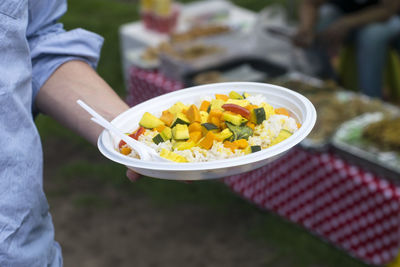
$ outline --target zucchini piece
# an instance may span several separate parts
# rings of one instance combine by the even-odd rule
[[[261,107],[262,108],[256,108],[251,111],[251,120],[258,125],[259,124],[261,124],[266,118],[265,109]]]
[[[233,134],[230,139],[233,141],[237,140],[242,139],[248,140],[249,137],[253,135],[253,130],[249,127],[245,125],[241,126],[238,126],[233,124],[229,122],[226,122],[226,124],[229,129]]]
[[[190,123],[189,119],[187,118],[185,114],[181,113],[177,113],[174,119],[174,120],[171,125],[171,128],[175,127],[178,124],[182,124],[189,125]]]
[[[170,140],[172,137],[172,132],[171,128],[167,127],[166,126],[160,134],[161,136],[164,140],[165,141]]]
[[[185,106],[182,102],[178,102],[176,103],[167,110],[173,114],[181,113],[183,109],[187,109],[186,104]]]
[[[251,95],[245,92],[243,94],[243,98],[245,99],[249,97]]]
[[[171,139],[172,137],[172,133],[171,128],[167,127],[165,127],[162,132],[161,132],[154,137],[152,139],[155,144],[160,144],[158,143],[164,142]]]
[[[158,134],[152,138],[152,140],[155,144],[159,145],[157,144],[164,142],[164,140],[162,136],[160,135],[162,134]]]
[[[220,129],[214,124],[212,123],[204,123],[200,125],[203,126],[207,131],[218,130]]]
[[[145,128],[152,129],[165,124],[165,123],[158,118],[148,112],[145,112],[142,117],[139,123],[139,125]]]
[[[200,111],[201,123],[206,123],[208,120],[209,112],[211,111],[206,112],[204,111]]]
[[[255,145],[254,146],[250,146],[251,153],[255,153],[256,152],[261,151],[261,146]]]
[[[202,129],[201,128],[202,132],[203,137],[204,136],[210,131],[215,133],[215,132],[219,131],[218,125],[217,127],[215,124],[211,123],[203,123],[202,125],[201,123]]]
[[[251,104],[250,103],[248,100],[241,99],[243,100],[233,99],[229,99],[224,103],[227,104],[233,104],[243,107],[245,107]]]
[[[234,91],[231,91],[229,94],[229,98],[232,99],[243,99],[243,96],[238,93]]]
[[[271,145],[271,146],[279,143],[286,139],[292,135],[292,133],[287,130],[283,129],[279,132],[279,133],[277,137],[276,138],[272,140]]]
[[[172,135],[175,140],[182,140],[189,139],[189,133],[188,126],[185,124],[178,124],[173,128],[172,129]]]
[[[223,110],[222,105],[226,103],[224,100],[220,99],[214,99],[212,100],[211,101],[209,109],[211,109],[209,110],[214,109]]]
[[[215,133],[215,136],[218,141],[223,141],[231,137],[234,134],[227,128],[225,129],[219,133]]]
[[[223,116],[222,114],[224,120],[238,126],[245,122],[247,122],[247,119],[243,118],[241,115],[232,113],[230,112],[223,112]]]

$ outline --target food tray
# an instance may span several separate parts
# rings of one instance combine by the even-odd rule
[[[187,73],[196,71],[218,65],[222,62],[226,62],[232,59],[245,56],[251,54],[252,49],[250,48],[250,44],[243,44],[243,40],[249,37],[245,34],[236,30],[231,31],[231,32],[210,37],[202,38],[198,40],[176,44],[174,44],[173,48],[175,52],[175,55],[168,53],[160,53],[160,70],[165,76],[175,80],[183,81],[183,76]],[[200,53],[201,56],[199,56],[188,58],[177,57],[176,54],[181,54],[182,51],[190,51],[190,49],[196,47],[203,47],[206,52],[207,48],[215,51],[211,53]],[[194,49],[194,51],[199,51],[199,49]]]
[[[367,125],[381,120],[385,116],[381,113],[366,113],[342,124],[335,134],[332,139],[332,151],[339,156],[349,162],[362,168],[378,175],[400,186],[400,152],[388,151],[383,151],[375,145],[366,141],[366,139],[362,137],[362,131]],[[400,112],[399,112],[395,115],[399,116]]]
[[[393,113],[391,106],[377,99],[372,99],[368,97],[351,91],[347,91],[332,82],[327,82],[305,75],[297,73],[290,73],[271,82],[271,83],[283,86],[298,92],[307,97],[316,107],[318,116],[316,125],[310,135],[304,140],[300,144],[303,148],[321,152],[330,150],[331,144],[331,139],[335,132],[341,124],[362,114],[370,112],[376,112]]]
[[[285,74],[287,71],[285,68],[276,64],[263,59],[251,57],[242,57],[227,61],[211,67],[201,69],[196,71],[192,71],[187,73],[183,76],[183,81],[186,86],[191,86],[200,85],[196,82],[196,78],[203,74],[212,73],[220,73],[222,79],[229,79],[233,80],[238,81],[261,82],[268,78],[274,78]],[[204,82],[205,85],[208,82]],[[212,82],[217,82],[215,81],[209,81]],[[229,78],[227,77],[229,74]]]

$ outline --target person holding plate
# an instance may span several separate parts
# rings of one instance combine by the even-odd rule
[[[76,99],[82,99],[110,120],[129,108],[94,70],[97,63],[103,40],[99,35],[80,29],[65,31],[57,20],[67,11],[66,0],[38,0],[34,1],[14,0],[1,0],[0,5],[0,130],[1,134],[0,143],[1,150],[0,163],[0,266],[55,266],[63,266],[60,246],[54,240],[54,229],[47,201],[43,189],[43,169],[41,141],[34,123],[34,114],[40,112],[50,115],[65,125],[71,128],[94,144],[102,129],[91,121],[86,111],[76,104]],[[128,173],[131,179],[137,178],[136,174]]]

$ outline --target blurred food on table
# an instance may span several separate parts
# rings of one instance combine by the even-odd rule
[[[272,81],[272,83],[291,89],[300,93],[307,97],[314,105],[318,113],[317,121],[314,128],[307,139],[311,142],[309,145],[319,147],[327,144],[338,127],[344,122],[365,113],[374,112],[381,112],[388,114],[389,112],[385,105],[385,103],[376,99],[371,99],[361,95],[350,92],[344,90],[334,83],[330,81],[321,82],[319,85],[314,85],[310,83],[306,83],[300,80],[284,79],[279,79],[281,80]]]
[[[196,26],[186,31],[182,32],[179,33],[175,32],[170,35],[170,40],[172,43],[181,42],[191,41],[195,40],[199,38],[207,37],[227,33],[231,31],[231,29],[229,26],[216,24],[214,25],[206,25]]]
[[[368,141],[376,145],[383,150],[391,150],[396,151],[400,153],[400,117],[395,118],[387,118],[377,122],[371,124],[366,126],[363,131],[362,136]]]

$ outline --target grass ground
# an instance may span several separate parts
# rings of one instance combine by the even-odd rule
[[[262,256],[262,260],[252,263],[250,258],[240,266],[339,266],[360,267],[365,265],[300,228],[270,213],[258,209],[232,193],[222,183],[209,181],[189,184],[151,179],[144,179],[132,184],[125,177],[125,168],[102,158],[96,148],[92,147],[83,140],[47,117],[40,115],[36,121],[42,137],[45,150],[45,184],[56,227],[56,235],[65,241],[64,257],[68,257],[80,236],[63,231],[73,224],[84,225],[83,222],[68,221],[71,217],[66,217],[67,212],[61,212],[61,207],[79,210],[72,214],[82,212],[101,213],[108,209],[126,207],[126,201],[141,200],[147,208],[141,207],[140,212],[161,212],[166,220],[175,221],[177,214],[196,210],[201,209],[201,214],[213,225],[212,221],[218,217],[222,224],[218,229],[231,229],[230,224],[237,226],[240,242],[251,244],[247,251],[265,250],[268,259]],[[118,25],[136,20],[138,16],[138,7],[134,2],[109,0],[69,0],[69,11],[62,20],[67,29],[81,27],[101,34],[105,39],[102,55],[98,70],[101,76],[123,97],[125,92],[121,69],[118,36]],[[235,0],[237,4],[256,11],[268,4],[278,1]],[[194,235],[200,233],[205,235],[209,232],[214,233],[214,229],[208,229],[206,225],[199,225],[188,232]],[[151,266],[182,266],[166,256],[164,264],[155,264]],[[225,251],[226,255],[234,257],[242,249],[240,245],[232,247],[234,251]],[[205,264],[209,266],[234,266],[225,264],[229,261],[217,264],[216,257]],[[75,262],[69,260],[70,266],[97,266],[81,263],[78,257]],[[225,236],[222,244],[234,242]],[[136,264],[136,266],[146,266],[146,259],[141,259],[144,264]],[[113,203],[112,199],[119,199],[119,203]],[[67,242],[72,237],[77,240]],[[115,266],[128,266],[119,263]],[[155,246],[156,241],[148,246]],[[179,248],[175,254],[179,256]],[[119,194],[125,197],[118,198]],[[148,263],[153,259],[148,258]],[[106,220],[107,216],[101,219]],[[197,266],[202,266],[200,262]]]

